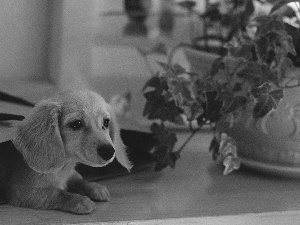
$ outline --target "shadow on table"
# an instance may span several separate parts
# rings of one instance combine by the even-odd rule
[[[213,193],[233,193],[231,192],[239,193],[254,192],[258,190],[262,192],[278,192],[292,190],[299,190],[300,195],[300,179],[281,176],[269,173],[246,167],[242,165],[240,169],[236,171],[234,171],[228,175],[223,175],[224,166],[220,163],[213,162],[208,168],[208,173],[212,180],[212,182],[208,192]]]

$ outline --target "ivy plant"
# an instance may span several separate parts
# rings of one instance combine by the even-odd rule
[[[189,72],[183,67],[177,64],[158,62],[164,72],[157,72],[147,81],[143,89],[143,93],[146,100],[143,115],[151,120],[155,120],[151,127],[151,131],[153,132],[158,143],[154,150],[154,155],[156,159],[156,170],[160,170],[168,166],[174,168],[176,162],[185,146],[197,132],[205,126],[209,125],[213,127],[222,117],[228,119],[232,124],[240,120],[243,110],[251,108],[253,117],[257,119],[263,117],[276,108],[283,97],[286,89],[300,86],[300,74],[287,73],[295,67],[289,56],[296,55],[292,37],[287,32],[281,17],[275,15],[259,16],[254,21],[256,29],[254,37],[249,35],[245,32],[240,32],[226,45],[227,53],[214,61],[210,72],[206,74],[201,74]],[[166,122],[183,124],[184,117],[190,125],[191,134],[179,149],[174,148],[177,139],[175,134],[166,128]],[[210,147],[214,160],[220,156],[220,144],[213,138]],[[195,121],[198,126],[193,126]]]

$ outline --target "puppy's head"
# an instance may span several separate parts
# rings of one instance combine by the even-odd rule
[[[117,122],[113,112],[110,107],[101,96],[93,92],[77,90],[69,90],[59,94],[56,98],[42,101],[35,106],[32,113],[17,127],[16,136],[13,141],[15,145],[22,153],[29,166],[37,172],[48,173],[57,171],[62,168],[67,160],[75,162],[80,162],[89,166],[98,167],[104,166],[113,161],[116,155],[117,160],[126,168],[130,169],[131,165],[126,155],[125,148],[121,139]]]

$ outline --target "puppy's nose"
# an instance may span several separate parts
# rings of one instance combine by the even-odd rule
[[[104,145],[99,147],[98,146],[97,152],[99,156],[103,159],[107,161],[111,159],[114,156],[115,152],[114,148],[110,145]]]

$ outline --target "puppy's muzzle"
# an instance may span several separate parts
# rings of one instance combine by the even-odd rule
[[[110,145],[104,145],[99,147],[98,146],[97,152],[98,154],[103,160],[108,161],[114,157],[115,156],[115,152],[114,148]]]

